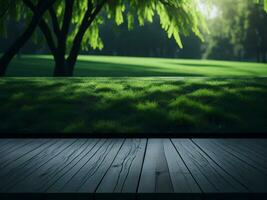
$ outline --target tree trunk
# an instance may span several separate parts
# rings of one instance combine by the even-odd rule
[[[54,59],[55,60],[55,64],[53,76],[56,77],[64,77],[68,76],[67,64],[65,59],[63,55],[63,57],[59,55],[56,55]]]
[[[257,49],[257,61],[259,64],[260,60],[260,51],[258,47]]]
[[[22,46],[26,43],[33,33],[38,24],[36,20],[33,20],[30,24],[26,31],[24,32],[8,50],[2,57],[0,60],[0,76],[4,76],[6,72],[8,65],[12,59],[18,52]]]
[[[74,70],[75,66],[80,50],[82,41],[85,33],[88,28],[92,23],[103,7],[107,1],[108,0],[103,0],[95,9],[93,12],[94,13],[91,13],[92,9],[93,8],[89,6],[82,21],[80,28],[74,39],[72,48],[71,48],[69,56],[67,59],[68,74],[69,76],[73,76],[74,74]]]
[[[77,56],[73,61],[69,62],[67,62],[68,72],[68,76],[72,77],[73,75],[74,77],[74,73],[75,65],[77,60]]]
[[[25,31],[14,43],[5,53],[0,60],[0,76],[4,76],[6,73],[6,72],[8,65],[12,59],[25,44],[30,38],[34,32],[38,25],[43,15],[48,8],[53,4],[55,0],[48,0],[44,3],[42,0],[40,4],[39,2],[38,8],[34,14],[34,15],[29,25]]]
[[[266,51],[263,51],[262,54],[262,62],[265,63],[266,63],[267,59],[266,61]]]

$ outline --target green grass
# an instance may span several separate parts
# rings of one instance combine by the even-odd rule
[[[80,56],[79,61],[76,67],[75,76],[106,77],[149,77],[153,76],[172,77],[233,77],[241,76],[260,77],[267,77],[267,68],[266,64],[262,64],[241,62],[212,61],[198,60],[161,59],[159,58],[145,58],[123,57],[93,56]],[[24,56],[20,59],[15,59],[11,64],[8,70],[8,76],[52,76],[53,68],[54,63],[51,56]]]
[[[127,133],[131,134],[135,133],[145,135],[149,132],[159,133],[163,132],[177,134],[181,132],[201,132],[205,133],[214,132],[266,132],[267,128],[267,65],[262,64],[234,62],[141,58],[135,58],[86,56],[80,57],[75,76],[93,76],[89,77],[64,78],[30,77],[26,78],[12,77],[0,79],[0,111],[1,115],[0,132],[54,132],[69,133],[82,132],[87,133],[100,132]],[[13,62],[8,72],[8,76],[51,76],[53,63],[50,56],[27,56]]]
[[[0,110],[1,116],[0,131],[30,132],[60,132],[64,133],[87,132],[123,132],[144,134],[150,132],[159,133],[163,131],[168,133],[191,132],[245,132],[252,131],[263,132],[267,130],[267,78],[239,79],[200,78],[180,79],[172,79],[130,78],[125,79],[107,78],[74,78],[68,79],[38,78],[6,78],[0,80],[0,97],[1,105]]]

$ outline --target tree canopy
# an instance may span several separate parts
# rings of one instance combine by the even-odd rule
[[[142,27],[147,23],[152,23],[156,15],[159,18],[161,27],[167,34],[169,38],[174,38],[178,46],[183,47],[181,35],[189,36],[192,32],[203,41],[203,33],[207,33],[207,28],[204,17],[198,8],[198,3],[203,0],[110,0],[49,0],[45,1],[39,0],[6,0],[0,2],[0,33],[3,35],[8,35],[6,25],[6,21],[10,19],[18,21],[24,21],[26,25],[25,31],[16,41],[0,60],[0,68],[1,74],[4,74],[8,64],[17,51],[24,45],[35,32],[35,37],[40,37],[40,32],[34,31],[38,25],[55,60],[55,75],[72,75],[74,68],[80,49],[102,49],[104,45],[99,33],[99,26],[104,25],[109,20],[113,20],[117,26],[127,22],[128,29],[133,29],[135,23]],[[254,0],[255,2],[263,5],[267,12],[267,0]]]
[[[156,14],[159,17],[161,26],[167,33],[169,38],[173,37],[178,45],[182,48],[182,42],[179,34],[188,35],[193,31],[198,37],[202,38],[202,32],[206,30],[204,18],[198,10],[197,5],[198,0],[136,0],[56,0],[52,7],[44,14],[40,27],[46,38],[46,42],[49,43],[49,47],[56,60],[58,59],[60,50],[61,57],[69,54],[69,61],[72,60],[71,63],[66,61],[71,68],[75,63],[77,56],[77,49],[99,48],[103,48],[103,43],[99,35],[99,26],[104,24],[107,20],[112,19],[118,26],[127,21],[129,30],[133,28],[135,19],[141,27],[147,23],[152,23]],[[17,20],[22,20],[29,21],[33,15],[34,10],[39,1],[36,0],[8,0],[0,7],[6,6],[12,1],[13,5],[8,11],[5,18],[14,18]],[[4,25],[4,20],[1,20],[2,25]],[[2,28],[3,33],[6,29]]]

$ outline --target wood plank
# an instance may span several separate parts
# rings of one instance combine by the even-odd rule
[[[231,139],[228,141],[233,142],[233,143],[241,148],[245,148],[245,151],[249,151],[253,152],[254,155],[257,156],[261,157],[266,160],[267,150],[266,148],[267,144],[263,147],[264,146],[259,145],[259,142],[263,140],[263,141],[267,141],[267,140],[261,139]]]
[[[54,176],[62,170],[67,166],[69,166],[73,160],[74,159],[83,151],[86,146],[86,143],[89,141],[86,139],[79,139],[78,141],[74,143],[48,162],[43,165],[29,176],[15,186],[12,190],[12,192],[44,192],[46,183],[52,180],[54,180]],[[31,183],[35,183],[34,185]]]
[[[103,144],[98,151],[86,158],[84,162],[79,162],[79,170],[68,174],[69,179],[66,181],[62,187],[62,181],[60,184],[60,190],[55,190],[58,192],[94,192],[107,171],[110,167],[122,145],[124,140],[122,139],[114,139],[116,140],[111,139],[106,143]]]
[[[240,148],[240,146],[234,145],[227,139],[214,139],[209,141],[216,143],[215,144],[220,146],[222,148],[227,152],[231,154],[242,161],[251,166],[266,174],[267,176],[267,164],[266,166],[267,160],[267,155],[266,153],[266,158],[262,157],[260,158],[253,153],[249,151],[250,150],[246,148],[244,149]]]
[[[43,184],[38,191],[42,191],[46,192],[51,188],[52,188],[54,184],[70,171],[72,169],[77,165],[78,165],[80,161],[88,155],[88,153],[90,153],[101,140],[99,139],[90,139],[90,140],[86,142],[84,148],[79,148],[77,152],[75,154],[72,159],[60,169],[54,172],[53,177],[54,178],[48,177],[45,181],[44,179]]]
[[[174,192],[174,191],[167,162],[167,161],[164,150],[163,139],[149,139],[148,142],[142,171],[138,190],[139,193],[158,192]]]
[[[20,169],[26,166],[27,166],[32,159],[37,158],[38,155],[40,154],[55,143],[59,141],[57,140],[49,140],[51,141],[44,144],[40,147],[19,158],[14,162],[10,163],[9,165],[4,168],[0,170],[0,179],[4,176],[8,176],[13,174],[16,173],[17,173],[18,169]]]
[[[267,192],[267,141],[262,139],[147,139],[34,139],[0,139],[0,192],[108,192],[177,192],[181,193],[216,192]]]
[[[197,183],[194,179],[194,178],[184,163],[180,156],[171,142],[170,139],[165,139],[164,142],[164,148],[168,166],[169,168],[170,176],[173,184],[174,192],[179,193],[200,193],[201,191]]]
[[[0,139],[0,153],[2,148],[3,149],[6,145],[7,145],[13,141],[15,139]]]
[[[211,193],[222,192],[246,192],[247,190],[240,183],[235,180],[211,159],[204,153],[194,144],[188,139],[172,139],[176,149],[182,158],[184,162],[188,168],[190,172],[194,177],[203,192],[208,193],[213,192]]]
[[[211,142],[210,139],[194,139],[194,142],[208,154],[210,158],[211,158],[222,167],[233,177],[237,180],[239,180],[242,184],[248,188],[250,192],[266,192],[267,190],[267,176],[259,171],[243,162],[239,159],[227,152],[219,146]]]
[[[99,192],[109,192],[109,193],[113,192],[135,193],[137,190],[139,178],[141,171],[146,144],[146,139],[127,139],[116,157],[111,167],[107,172],[96,191]]]
[[[26,155],[27,154],[39,148],[43,145],[49,141],[49,139],[36,139],[38,140],[34,140],[34,142],[31,142],[26,145],[24,145],[18,149],[14,151],[9,153],[4,156],[1,157],[0,166],[0,171],[4,169],[3,168],[7,167],[7,166]]]
[[[29,144],[34,141],[31,139],[16,139],[18,140],[13,140],[8,143],[8,145],[5,145],[5,147],[1,149],[0,154],[1,157],[7,156],[8,154],[20,149],[20,148],[25,146]]]
[[[101,150],[101,149],[105,143],[107,143],[111,142],[106,139],[102,139],[96,143],[97,144],[84,153],[80,159],[79,158],[76,164],[74,165],[68,170],[62,173],[46,190],[46,192],[52,193],[61,192],[64,186],[81,170],[83,166],[85,166],[96,153]]]
[[[5,176],[1,177],[0,187],[0,191],[8,192],[9,191],[13,188],[21,181],[22,181],[29,176],[35,171],[37,170],[43,165],[61,153],[65,149],[77,140],[69,139],[62,139],[58,141],[60,142],[53,145],[49,148],[48,148],[40,154],[34,159],[31,160],[21,167],[16,169],[16,171],[12,174],[6,174]]]

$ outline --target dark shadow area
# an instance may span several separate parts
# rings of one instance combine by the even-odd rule
[[[165,77],[172,76],[199,77],[204,75],[195,73],[197,74],[174,72],[169,72],[159,67],[151,65],[152,66],[146,66],[134,64],[123,64],[108,62],[103,62],[87,61],[79,60],[76,65],[76,67],[74,75],[77,77],[140,77],[161,76]],[[8,70],[7,76],[10,77],[14,76],[19,77],[43,77],[52,76],[54,63],[52,59],[46,58],[36,58],[23,58],[16,61],[20,64],[15,63],[11,63],[11,65]]]
[[[197,67],[215,67],[224,68],[228,68],[232,67],[228,65],[219,64],[221,65],[215,64],[205,64],[197,63],[199,64],[194,63],[190,63],[178,62],[165,62],[165,64],[170,65],[177,65],[182,66]]]
[[[75,76],[78,77],[84,77],[88,76],[93,77],[137,77],[166,76],[166,77],[173,76],[177,76],[184,77],[182,76],[191,77],[200,77],[204,75],[198,74],[193,74],[177,72],[167,72],[161,71],[162,69],[158,67],[152,66],[154,65],[148,66],[129,64],[121,64],[109,62],[101,62],[85,61],[81,61],[81,59],[78,63],[77,68],[75,72]]]

